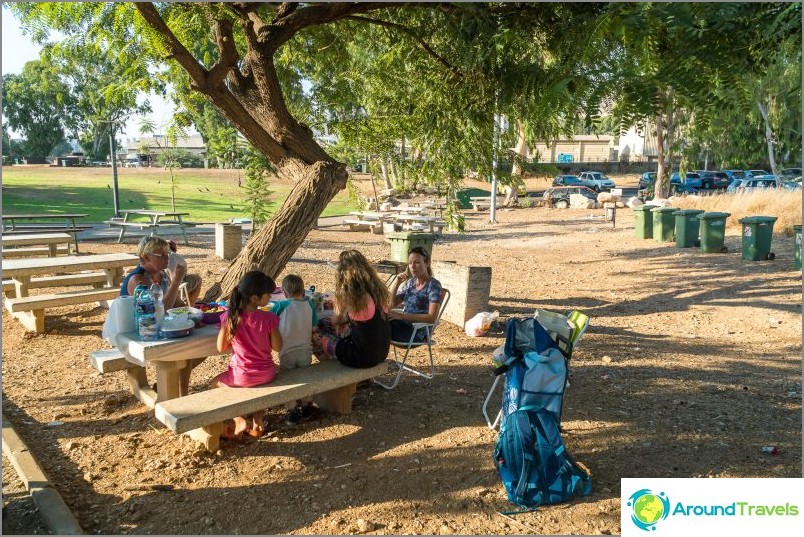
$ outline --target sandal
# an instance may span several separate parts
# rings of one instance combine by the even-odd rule
[[[226,424],[224,427],[224,431],[221,433],[220,438],[225,440],[232,441],[238,441],[242,440],[242,433],[235,434],[235,424]]]
[[[254,438],[258,438],[262,437],[265,433],[264,427],[259,425],[254,428],[249,429],[245,432],[251,437]]]

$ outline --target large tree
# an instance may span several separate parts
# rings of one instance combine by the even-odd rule
[[[205,96],[276,167],[278,175],[293,178],[294,188],[270,221],[255,234],[219,283],[207,295],[227,294],[244,272],[255,266],[272,275],[278,274],[309,232],[326,205],[346,184],[347,170],[316,142],[311,128],[304,121],[326,114],[338,124],[372,115],[374,111],[357,100],[350,107],[347,89],[361,88],[362,78],[342,76],[342,67],[362,62],[385,76],[394,100],[408,90],[406,101],[387,100],[381,111],[412,117],[419,130],[408,134],[427,148],[428,173],[459,177],[473,161],[489,167],[493,115],[516,102],[509,97],[540,78],[545,60],[561,54],[549,47],[561,27],[573,28],[573,18],[600,9],[600,5],[544,4],[409,4],[348,2],[323,4],[210,3],[24,4],[14,8],[32,30],[50,26],[68,34],[82,33],[88,41],[102,41],[126,57],[154,63],[169,61],[180,67],[191,89]],[[312,79],[314,96],[305,95],[301,78]],[[530,36],[538,28],[538,40],[514,39],[518,31]],[[516,42],[516,46],[504,47],[506,39]],[[518,48],[527,54],[508,55]]]
[[[53,148],[65,140],[66,132],[76,130],[75,101],[69,87],[62,81],[56,68],[45,62],[35,60],[25,63],[21,74],[4,74],[2,86],[3,113],[9,127],[21,133],[26,139],[22,149],[26,155],[48,156]]]

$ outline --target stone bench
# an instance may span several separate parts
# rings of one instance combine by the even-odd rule
[[[18,247],[8,248],[4,247],[2,250],[2,255],[4,258],[23,257],[42,255],[50,256],[59,255],[69,255],[69,246],[55,246],[51,248],[47,246],[28,246],[24,247]]]
[[[6,298],[5,307],[10,312],[29,330],[37,332],[44,332],[44,310],[47,308],[97,302],[104,306],[103,301],[111,300],[120,295],[120,287],[103,287],[99,288],[22,297]]]
[[[107,279],[105,272],[90,272],[87,273],[60,275],[40,277],[32,277],[28,285],[28,289],[39,288],[67,287],[71,286],[90,285],[96,288],[105,286]],[[8,298],[12,298],[16,296],[16,289],[14,280],[2,280],[2,290]]]
[[[388,364],[384,363],[365,369],[349,368],[334,360],[316,363],[308,367],[279,372],[276,378],[267,385],[249,388],[220,387],[157,403],[155,407],[155,417],[174,432],[187,434],[204,445],[209,451],[217,451],[225,420],[279,406],[304,398],[311,397],[323,409],[344,414],[351,412],[351,397],[355,392],[358,383],[388,373]]]
[[[345,219],[344,223],[349,225],[351,231],[356,231],[367,230],[377,234],[383,234],[383,222],[379,220],[351,219]]]

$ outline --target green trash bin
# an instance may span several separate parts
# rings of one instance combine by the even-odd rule
[[[632,208],[635,216],[635,237],[642,239],[650,239],[653,235],[653,225],[650,212],[651,206],[640,205]]]
[[[802,269],[801,253],[802,243],[802,225],[793,225],[794,237],[794,268],[800,270]]]
[[[743,225],[742,236],[742,259],[752,261],[758,261],[775,258],[775,254],[770,251],[774,224],[778,217],[760,216],[752,216],[740,219],[739,222]]]
[[[724,245],[726,220],[730,215],[730,213],[720,212],[708,212],[697,215],[700,225],[700,235],[701,251],[705,253],[722,253],[727,251]]]
[[[674,239],[674,223],[675,219],[673,215],[678,209],[671,207],[655,207],[651,209],[652,217],[652,231],[653,239],[659,242],[672,242]]]
[[[687,248],[699,245],[699,222],[697,215],[704,213],[704,210],[696,209],[684,209],[676,210],[673,214],[675,217],[675,224],[676,246],[682,248]]]
[[[432,258],[432,249],[437,236],[431,233],[422,233],[394,232],[386,235],[390,241],[390,260],[400,262],[407,263],[409,250],[414,247],[419,246],[425,247]]]

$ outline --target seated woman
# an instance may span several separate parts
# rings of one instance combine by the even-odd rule
[[[390,298],[388,289],[362,254],[356,250],[347,250],[340,254],[337,270],[335,295],[334,299],[335,315],[330,323],[327,318],[320,323],[320,344],[323,351],[328,357],[336,359],[346,366],[356,368],[370,368],[384,361],[387,357],[390,347],[391,336],[387,315]]]
[[[398,274],[390,291],[393,296],[393,308],[403,304],[403,312],[393,310],[389,312],[392,340],[399,342],[408,342],[413,334],[413,322],[434,323],[437,317],[442,298],[442,285],[437,279],[433,278],[429,254],[425,248],[419,246],[410,249],[408,257],[408,270],[411,278],[407,278],[407,272]],[[425,330],[418,330],[413,341],[424,342],[426,335]]]
[[[179,263],[170,273],[168,269],[170,250],[169,244],[165,239],[155,236],[145,236],[139,241],[138,250],[139,264],[124,277],[121,285],[120,296],[133,296],[137,285],[144,285],[148,287],[155,283],[162,288],[164,306],[166,310],[183,304],[179,296],[179,287],[186,275],[187,268],[185,264]],[[182,396],[189,394],[189,382],[191,370],[202,362],[204,358],[192,360],[188,360],[188,366],[181,371],[179,391]],[[198,286],[193,295],[197,296],[200,289],[200,277],[196,277]]]

